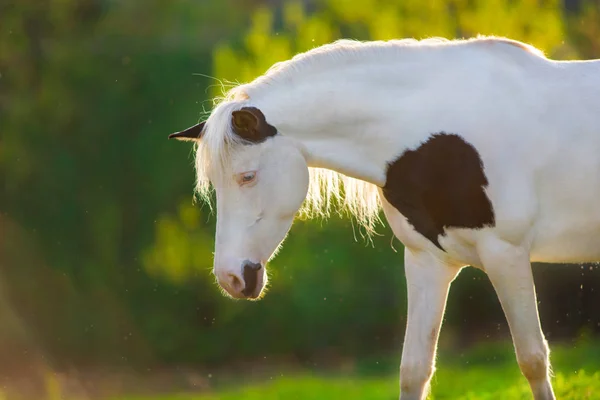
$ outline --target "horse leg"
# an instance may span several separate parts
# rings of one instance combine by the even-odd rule
[[[523,374],[529,383],[535,400],[544,400],[555,399],[549,377],[550,373],[549,352],[547,344],[540,326],[535,289],[528,250],[496,239],[490,239],[478,245],[478,250],[483,266],[491,281],[497,293],[507,319],[513,340],[518,363]]]
[[[406,331],[403,348],[400,375],[401,400],[421,400],[425,398],[428,391],[430,378],[433,374],[437,342],[449,288],[452,281],[458,274],[461,268],[447,266],[426,252],[412,250],[405,247],[405,270],[407,282],[408,304],[408,314]]]

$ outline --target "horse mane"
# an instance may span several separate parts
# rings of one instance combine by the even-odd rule
[[[514,54],[514,50],[517,50],[516,54],[522,56],[532,56],[545,58],[544,52],[526,43],[502,37],[480,35],[474,38],[451,40],[439,37],[433,37],[419,40],[411,38],[382,41],[362,41],[347,39],[341,39],[298,54],[288,60],[276,63],[263,74],[249,84],[245,85],[250,97],[263,89],[268,90],[271,83],[275,82],[282,84],[310,73],[317,69],[333,68],[355,61],[362,61],[366,59],[374,59],[383,61],[390,60],[398,60],[398,57],[404,57],[412,50],[420,51],[436,48],[472,48],[489,49],[498,54],[503,53]]]
[[[534,47],[521,42],[499,37],[480,36],[476,38],[460,40],[450,40],[443,38],[430,38],[422,40],[410,39],[363,42],[345,39],[336,41],[299,54],[288,60],[276,63],[263,74],[250,83],[239,85],[225,92],[224,97],[216,100],[215,107],[208,118],[204,134],[196,149],[196,170],[197,174],[196,189],[198,196],[212,208],[212,187],[210,181],[223,179],[231,173],[229,160],[242,140],[232,130],[230,117],[232,112],[241,108],[255,96],[265,95],[276,86],[281,86],[312,72],[317,68],[329,68],[356,60],[373,59],[384,59],[405,54],[406,49],[420,49],[436,47],[463,46],[479,46],[499,52],[512,52],[517,49],[517,54],[544,58],[544,54]],[[300,216],[307,218],[317,217],[328,218],[334,209],[339,214],[349,213],[365,231],[368,237],[374,233],[376,225],[382,221],[379,216],[381,205],[378,188],[373,184],[346,176],[335,171],[318,168],[310,168],[310,184],[306,199],[300,210]]]

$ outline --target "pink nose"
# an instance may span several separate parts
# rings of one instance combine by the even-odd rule
[[[245,286],[243,279],[243,277],[237,274],[231,273],[230,272],[227,276],[226,285],[231,289],[230,292],[239,293],[240,293],[244,290]]]

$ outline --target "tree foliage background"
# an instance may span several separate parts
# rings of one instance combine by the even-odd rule
[[[350,221],[340,217],[327,221],[297,221],[280,255],[270,265],[272,286],[264,300],[254,303],[233,301],[222,296],[211,274],[215,215],[193,200],[192,150],[188,144],[166,142],[166,134],[196,123],[228,83],[250,81],[273,64],[297,53],[339,38],[374,39],[441,36],[452,38],[487,34],[504,35],[536,45],[557,59],[600,57],[600,3],[591,1],[525,0],[450,0],[428,1],[341,0],[269,1],[265,0],[145,1],[75,0],[0,0],[0,361],[0,370],[9,373],[42,361],[58,369],[74,365],[196,365],[223,366],[254,359],[284,359],[299,363],[366,357],[382,353],[400,354],[406,307],[401,244],[393,241],[388,227],[380,227],[372,245],[361,239]],[[600,272],[595,265],[570,268],[554,266],[535,267],[544,328],[550,340],[565,340],[600,332]],[[467,269],[453,285],[441,345],[462,346],[486,339],[507,339],[507,328],[494,292],[483,274]]]

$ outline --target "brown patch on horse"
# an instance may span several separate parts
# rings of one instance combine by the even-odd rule
[[[232,124],[233,130],[237,135],[246,140],[253,143],[260,143],[268,138],[277,134],[277,129],[273,126],[267,123],[265,116],[258,108],[252,107],[243,107],[243,108],[232,113]]]
[[[474,147],[458,135],[441,132],[433,135],[424,143],[414,150],[407,150],[397,159],[389,164],[383,194],[387,201],[403,214],[416,231],[420,233],[443,250],[437,237],[445,235],[445,228],[451,227],[476,229],[495,225],[495,218],[492,205],[484,190],[488,183],[480,156]]]

